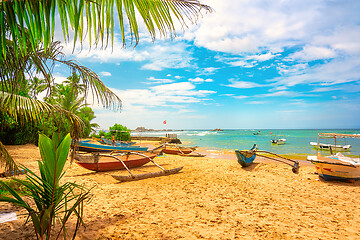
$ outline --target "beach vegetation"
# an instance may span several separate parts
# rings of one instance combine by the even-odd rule
[[[112,136],[114,136],[115,140],[122,141],[130,141],[131,139],[130,132],[132,131],[126,127],[120,124],[115,124],[111,127],[109,127],[109,132],[101,131],[100,130],[98,134],[92,134],[91,137],[99,138],[103,137],[106,139],[112,139]]]
[[[1,188],[8,192],[10,196],[0,195],[0,201],[12,203],[27,210],[29,218],[33,225],[37,239],[57,239],[62,235],[65,239],[68,234],[66,224],[70,217],[74,216],[76,220],[73,236],[74,238],[79,227],[84,224],[82,218],[84,201],[90,197],[90,191],[79,185],[70,182],[62,183],[61,180],[65,173],[64,167],[70,150],[71,138],[69,133],[63,139],[60,134],[54,134],[52,139],[40,133],[39,138],[39,148],[41,156],[41,161],[37,161],[40,174],[36,174],[31,170],[23,166],[27,171],[25,180],[17,179],[13,179],[11,183],[3,181],[0,181]],[[18,193],[20,188],[24,197]],[[11,184],[15,182],[18,184]]]
[[[111,127],[109,127],[110,133],[109,131],[110,136],[114,136],[115,138],[115,140],[125,141],[129,141],[131,140],[130,133],[130,129],[127,128],[127,127],[120,124],[115,124]]]
[[[20,195],[24,195],[28,193],[28,192],[24,186],[20,183],[14,179],[10,179],[10,180],[3,181],[6,185],[15,191]],[[0,198],[3,196],[7,196],[11,195],[7,188],[4,185],[0,184]]]

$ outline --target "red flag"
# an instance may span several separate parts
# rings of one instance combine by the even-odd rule
[[[166,120],[162,122],[164,123],[162,124],[166,124]]]

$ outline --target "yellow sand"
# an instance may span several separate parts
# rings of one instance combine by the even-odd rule
[[[244,169],[234,160],[207,158],[193,158],[168,155],[154,159],[166,168],[185,166],[180,174],[142,180],[134,182],[119,183],[111,177],[111,174],[128,174],[124,171],[95,173],[73,164],[68,170],[64,181],[75,181],[88,187],[96,186],[92,191],[93,196],[91,201],[85,204],[85,214],[84,218],[87,228],[79,231],[76,239],[360,239],[360,194],[359,181],[354,183],[326,182],[319,180],[312,166],[301,166],[299,175],[293,174],[289,165],[256,161],[251,167]],[[33,235],[31,223],[23,227],[26,216],[20,216],[18,221],[0,224],[0,239],[26,239]],[[19,161],[34,169],[39,155],[37,148],[31,144],[23,146],[8,146],[10,153]],[[6,203],[0,203],[0,211],[13,210],[18,214],[27,212]],[[159,170],[150,163],[140,168],[134,169],[134,173],[152,172]]]

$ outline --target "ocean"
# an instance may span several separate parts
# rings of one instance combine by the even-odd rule
[[[177,134],[178,138],[186,145],[193,146],[197,146],[211,150],[233,150],[238,149],[240,150],[249,149],[255,144],[257,144],[258,149],[273,152],[279,154],[316,154],[316,149],[310,145],[310,142],[317,142],[318,133],[332,133],[355,134],[360,134],[360,129],[335,130],[333,129],[311,129],[307,130],[289,129],[263,129],[255,130],[251,129],[247,130],[237,129],[232,130],[226,129],[222,131],[200,130],[191,130],[164,132],[148,132],[132,133],[133,136],[164,136],[168,133],[173,134]],[[346,152],[343,154],[360,155],[360,138],[347,138],[345,139],[338,139],[336,144],[345,145],[350,144],[352,147],[350,152]],[[277,145],[271,144],[271,139],[277,136],[280,136],[286,139],[286,144],[282,145]],[[320,143],[334,144],[334,140],[328,139],[321,139]],[[253,134],[259,132],[258,136]]]

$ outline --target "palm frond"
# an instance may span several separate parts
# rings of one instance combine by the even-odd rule
[[[0,111],[3,113],[13,117],[16,121],[22,123],[31,122],[35,122],[42,123],[43,117],[45,115],[50,115],[55,112],[61,114],[67,118],[73,123],[79,125],[83,125],[82,120],[77,116],[63,109],[56,105],[49,104],[45,102],[38,100],[30,98],[25,97],[18,95],[0,91]]]
[[[0,140],[0,164],[5,166],[5,171],[8,172],[14,171],[15,172],[19,170],[15,162],[8,152],[5,147]]]
[[[7,58],[6,45],[7,38],[11,40],[17,57],[26,54],[28,50],[37,51],[40,42],[46,51],[50,48],[54,36],[55,22],[57,19],[56,9],[59,15],[65,41],[68,41],[70,29],[74,31],[74,44],[78,39],[82,44],[85,40],[86,33],[89,33],[89,43],[97,45],[100,43],[107,45],[110,40],[113,45],[114,33],[114,22],[115,16],[114,9],[116,9],[122,37],[123,44],[126,45],[125,18],[127,21],[131,37],[136,46],[139,40],[138,13],[154,41],[157,29],[161,36],[172,38],[175,34],[174,19],[180,22],[183,27],[186,26],[186,20],[194,23],[203,8],[206,12],[211,12],[214,10],[209,6],[202,4],[197,0],[7,0],[0,2],[0,64]],[[28,28],[28,35],[24,32]],[[91,38],[94,33],[95,39]],[[27,44],[27,37],[29,44]]]

